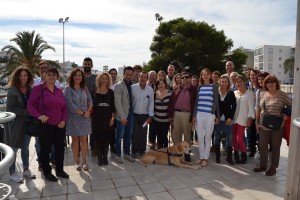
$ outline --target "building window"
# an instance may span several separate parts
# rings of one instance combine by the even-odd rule
[[[279,53],[282,53],[282,49],[279,49]]]
[[[272,70],[272,63],[268,63],[268,70]]]
[[[273,48],[269,48],[268,50],[268,54],[273,54]]]
[[[268,62],[273,62],[273,55],[269,55],[268,58]]]
[[[279,57],[280,62],[281,61],[281,57]]]
[[[283,65],[279,64],[279,68],[282,68],[282,66]]]

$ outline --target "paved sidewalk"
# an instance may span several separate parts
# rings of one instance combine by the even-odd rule
[[[124,164],[117,164],[111,159],[108,166],[102,167],[97,166],[97,159],[88,155],[88,163],[91,169],[87,172],[82,171],[78,172],[75,168],[70,147],[65,151],[65,170],[70,176],[69,180],[62,179],[57,183],[45,181],[38,169],[34,147],[34,140],[33,138],[30,147],[30,169],[37,175],[37,179],[33,180],[26,179],[23,184],[19,184],[9,181],[9,173],[5,174],[1,181],[12,186],[13,192],[17,199],[27,199],[80,200],[100,200],[105,199],[114,200],[118,199],[127,200],[133,199],[140,200],[155,200],[174,199],[181,200],[194,199],[221,200],[226,199],[249,200],[272,200],[283,199],[285,188],[288,148],[285,141],[283,139],[280,163],[276,176],[268,177],[261,173],[255,173],[251,171],[256,165],[254,159],[248,159],[247,165],[238,165],[230,166],[225,162],[226,157],[222,155],[221,158],[222,163],[217,165],[214,161],[215,156],[212,152],[208,166],[199,170],[194,170],[177,168],[173,166],[151,165],[144,167],[136,162],[132,163],[125,160]],[[20,162],[20,154],[18,154],[17,160],[18,172],[22,171]],[[194,154],[198,154],[198,149],[195,144],[192,148]],[[192,155],[192,160],[197,159],[196,155]]]

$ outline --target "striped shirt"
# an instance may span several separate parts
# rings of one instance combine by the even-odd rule
[[[199,91],[198,96],[197,112],[210,113],[212,113],[213,101],[213,84],[205,84],[207,85],[202,85]]]
[[[164,98],[160,99],[155,95],[154,106],[154,115],[153,119],[158,122],[169,122],[168,111],[168,106],[170,99],[171,93],[173,93],[169,90],[168,89],[166,96]]]

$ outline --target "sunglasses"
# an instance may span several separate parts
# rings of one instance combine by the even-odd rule
[[[182,79],[189,79],[191,77],[189,76],[182,76]]]

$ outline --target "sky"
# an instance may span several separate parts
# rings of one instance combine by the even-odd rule
[[[146,63],[151,59],[151,53],[149,49],[159,23],[155,18],[155,14],[159,13],[163,18],[164,22],[181,17],[198,21],[204,21],[211,25],[215,25],[217,30],[223,30],[226,36],[234,41],[234,46],[231,50],[235,49],[241,46],[250,49],[263,45],[278,45],[291,46],[295,45],[296,35],[296,16],[297,4],[296,0],[85,0],[81,1],[61,0],[42,1],[38,0],[0,0],[0,48],[9,45],[16,45],[9,40],[15,37],[17,32],[28,31],[34,31],[42,36],[56,51],[47,50],[42,55],[43,59],[63,61],[63,24],[58,22],[59,18],[69,17],[69,22],[65,23],[64,29],[65,39],[65,61],[71,61],[81,66],[84,57],[92,57],[95,69],[102,70],[103,65],[111,68],[117,68],[124,65],[129,66]]]

